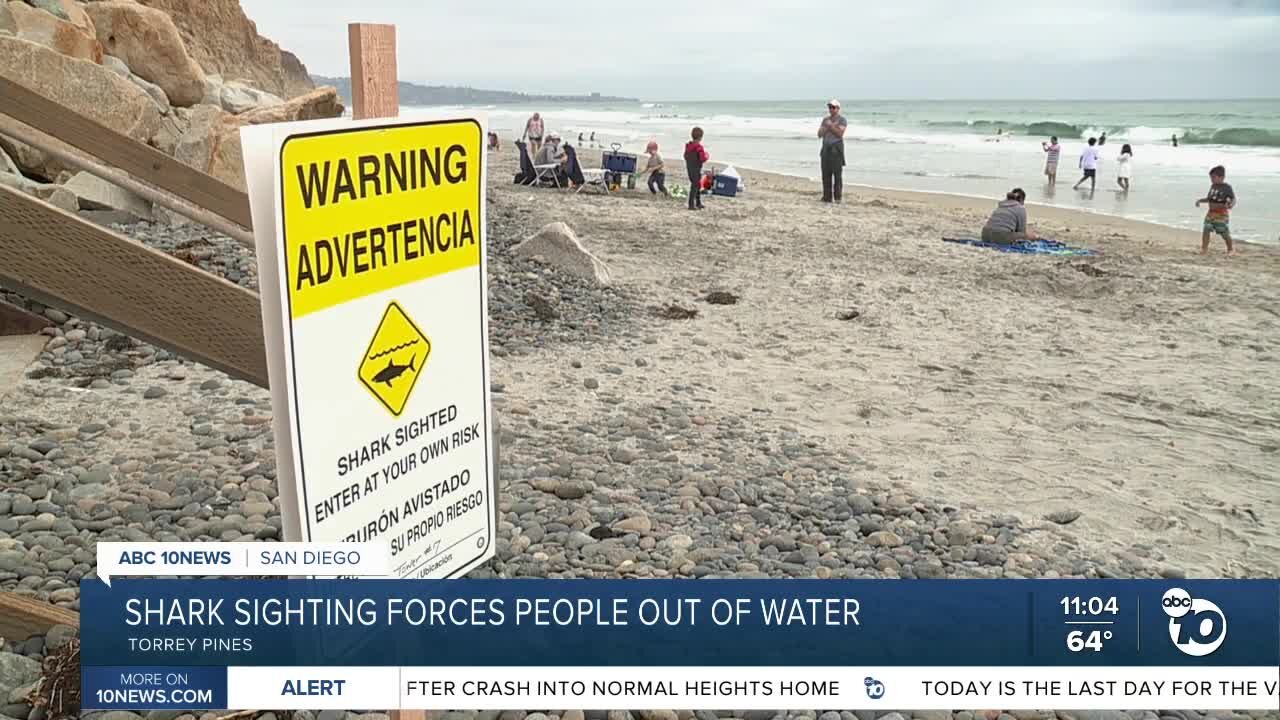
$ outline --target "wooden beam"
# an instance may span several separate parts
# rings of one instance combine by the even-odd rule
[[[354,119],[397,117],[399,107],[395,25],[353,23],[348,26],[350,59],[353,114]]]
[[[0,112],[52,136],[98,159],[154,186],[165,189],[195,205],[211,211],[247,229],[253,227],[247,197],[244,192],[175,159],[160,151],[75,112],[7,78],[0,76]]]
[[[7,591],[0,591],[0,638],[20,643],[35,635],[42,635],[55,625],[64,625],[79,628],[79,613]]]
[[[27,297],[64,310],[264,387],[268,381],[258,295],[171,256],[100,227],[11,188],[0,185],[0,282]]]
[[[63,162],[123,188],[151,202],[171,210],[205,226],[227,235],[246,247],[253,249],[255,244],[252,232],[222,217],[175,197],[114,168],[108,167],[23,123],[11,122],[0,124],[0,133],[31,146]]]

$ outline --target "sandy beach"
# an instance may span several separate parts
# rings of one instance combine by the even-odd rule
[[[614,378],[616,393],[649,398],[661,382],[704,388],[718,412],[746,419],[753,426],[793,427],[853,453],[865,463],[857,470],[914,493],[1017,517],[1034,526],[1053,513],[1080,514],[1070,527],[1086,545],[1105,553],[1149,558],[1154,551],[1194,577],[1280,575],[1279,475],[1280,419],[1274,407],[1280,388],[1278,252],[1247,245],[1240,257],[1226,258],[1217,238],[1209,257],[1199,257],[1197,234],[1113,217],[1029,206],[1030,223],[1044,235],[1103,252],[1100,257],[1015,256],[940,242],[942,235],[976,235],[995,201],[853,187],[842,205],[823,206],[815,182],[747,171],[747,193],[735,199],[713,198],[704,213],[689,213],[679,201],[654,198],[642,190],[607,197],[514,187],[507,182],[513,149],[492,158],[493,197],[532,230],[549,221],[565,220],[621,280],[655,306],[673,302],[699,311],[695,320],[668,321],[647,348],[600,342],[586,350],[593,364],[629,364],[639,353],[653,360],[661,372]],[[566,392],[556,351],[494,365],[509,394],[552,397],[572,416],[593,398]],[[735,306],[700,301],[712,289],[742,296]]]
[[[839,206],[823,206],[813,182],[749,172],[747,195],[710,199],[701,214],[639,190],[602,196],[513,186],[514,157],[494,155],[489,165],[488,262],[493,404],[501,429],[496,556],[470,578],[1148,578],[1280,576],[1276,344],[1278,251],[1248,246],[1240,257],[1197,256],[1195,235],[1107,217],[1031,208],[1032,223],[1047,235],[1103,251],[1096,257],[1015,256],[940,242],[941,236],[976,232],[992,202],[851,187]],[[284,534],[268,391],[10,291],[3,298],[49,319],[48,342],[0,401],[0,588],[74,610],[80,608],[79,581],[96,573],[94,549],[100,541],[276,541]],[[247,288],[257,288],[257,260],[235,240],[200,227],[138,222],[114,229]],[[513,250],[548,222],[567,222],[612,271],[605,287]],[[5,640],[0,657],[35,674],[39,658],[75,633],[60,625],[41,637]],[[1126,714],[1037,711],[1015,717],[1058,720],[1247,717],[1227,712],[1133,711]],[[1000,712],[903,711],[900,718],[995,720]],[[547,712],[549,720],[615,720],[614,712],[563,710]],[[458,711],[459,720],[521,719],[526,713]],[[694,720],[693,712],[638,711],[641,720]],[[729,709],[715,717],[766,720],[774,713]],[[707,302],[712,290],[738,296],[733,305]],[[776,718],[835,716],[819,708]],[[296,720],[324,720],[325,715],[299,710]],[[671,305],[697,314],[672,320]],[[384,717],[348,711],[344,720]]]

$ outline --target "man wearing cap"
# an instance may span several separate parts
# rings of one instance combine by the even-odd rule
[[[840,113],[841,107],[839,100],[832,99],[828,104],[829,115],[823,119],[817,134],[822,141],[820,153],[823,188],[823,202],[840,202],[842,191],[842,173],[845,162],[843,137],[847,127],[847,119]]]

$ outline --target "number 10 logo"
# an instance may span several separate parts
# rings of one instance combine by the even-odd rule
[[[1187,591],[1181,588],[1171,588],[1162,597],[1162,608],[1169,617],[1169,633],[1174,645],[1185,654],[1197,657],[1203,657],[1216,651],[1226,639],[1226,616],[1215,603],[1204,599],[1193,599]]]

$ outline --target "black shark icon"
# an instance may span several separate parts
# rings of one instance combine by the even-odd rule
[[[390,387],[392,386],[392,381],[401,375],[407,370],[416,370],[414,363],[417,357],[412,355],[408,365],[395,365],[393,359],[388,361],[388,365],[377,373],[371,380],[376,383],[383,383]]]

